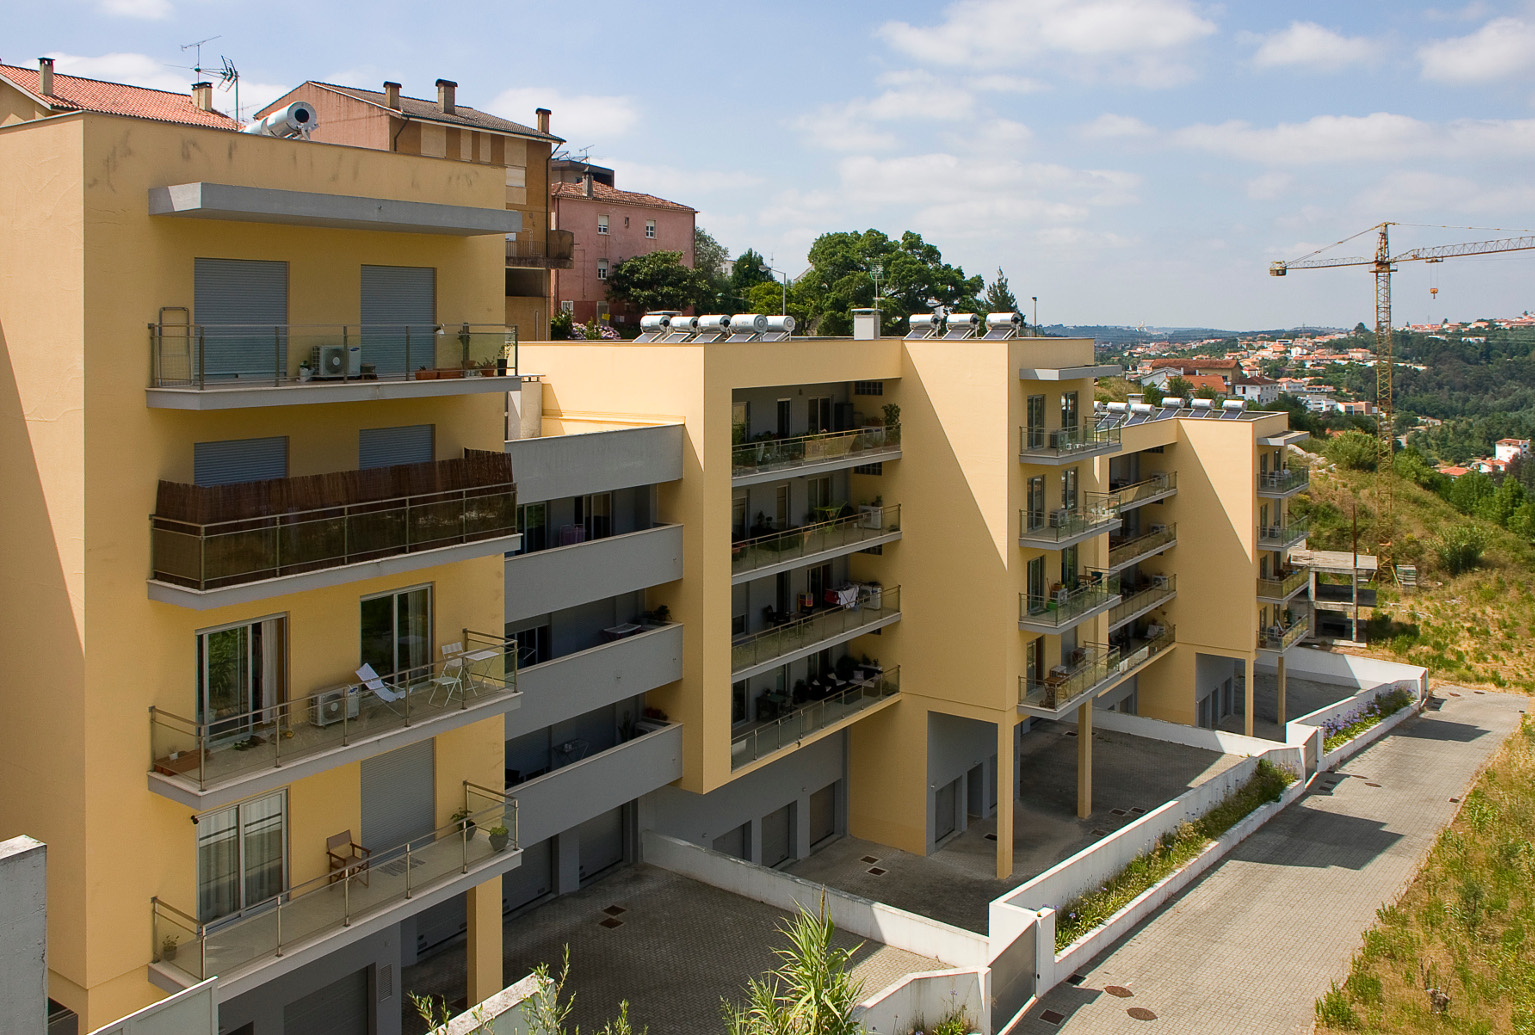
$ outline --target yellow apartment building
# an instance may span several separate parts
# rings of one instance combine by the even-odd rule
[[[504,238],[522,228],[500,167],[238,133],[226,128],[27,103],[0,89],[17,118],[0,127],[0,337],[3,341],[4,576],[14,645],[1,677],[7,718],[0,728],[0,829],[29,832],[49,844],[50,995],[91,1030],[205,976],[219,975],[224,1031],[398,1031],[402,966],[414,951],[414,928],[424,913],[465,895],[471,999],[501,988],[501,879],[519,865],[516,807],[502,795],[506,723],[522,702],[504,635],[505,553],[520,543],[503,413],[517,360],[505,325]]]

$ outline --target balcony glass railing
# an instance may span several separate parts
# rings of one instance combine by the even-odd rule
[[[1056,458],[1117,448],[1121,441],[1121,428],[1116,424],[1112,426],[1082,425],[1053,429],[1023,427],[1019,429],[1019,450],[1021,458],[1035,457]]]
[[[1116,510],[1131,506],[1143,501],[1176,491],[1176,471],[1157,474],[1137,482],[1111,487],[1107,493],[1089,493],[1089,498],[1102,498],[1104,506]]]
[[[321,386],[353,381],[400,381],[508,375],[517,373],[517,335],[514,328],[472,324],[358,325],[165,324],[149,324],[151,355],[150,387],[213,390],[276,386]]]
[[[1105,507],[1095,505],[1087,509],[1059,509],[1052,511],[1033,511],[1025,509],[1019,511],[1019,540],[1048,544],[1105,529],[1119,520],[1115,512]]]
[[[1106,575],[1096,572],[1089,572],[1078,575],[1078,585],[1071,588],[1062,587],[1049,594],[1020,593],[1020,622],[1057,627],[1069,624],[1093,609],[1102,607],[1120,594],[1120,581],[1117,575]]]
[[[1128,672],[1175,644],[1175,626],[1163,626],[1154,626],[1155,634],[1138,643],[1133,642],[1121,649],[1121,656],[1118,663],[1118,672]]]
[[[365,683],[343,683],[261,709],[223,713],[201,722],[155,707],[150,708],[151,772],[187,781],[199,790],[287,765],[300,759],[349,746],[352,742],[430,723],[436,717],[501,702],[517,693],[517,641],[464,630],[462,654]]]
[[[735,445],[732,452],[732,476],[737,477],[779,470],[784,470],[851,457],[900,449],[901,429],[899,423],[837,432],[812,434],[789,438],[767,438]]]
[[[1110,567],[1117,567],[1131,562],[1137,558],[1144,556],[1176,540],[1176,524],[1172,523],[1139,536],[1116,543],[1111,538],[1111,543],[1108,560]]]
[[[1306,537],[1308,530],[1308,522],[1303,518],[1286,525],[1274,525],[1258,526],[1259,548],[1274,549],[1283,549],[1298,543]]]
[[[1260,649],[1275,650],[1283,650],[1295,644],[1309,633],[1310,625],[1309,616],[1301,612],[1290,612],[1266,628],[1260,628],[1258,632],[1258,645]]]
[[[1257,578],[1257,595],[1261,597],[1282,600],[1296,592],[1309,581],[1309,571],[1305,568],[1300,568],[1284,573],[1278,579]]]
[[[365,862],[306,881],[230,916],[206,923],[156,898],[151,899],[155,963],[180,970],[198,982],[214,975],[226,977],[256,962],[292,951],[368,917],[402,906],[417,892],[465,874],[506,852],[518,850],[517,801],[466,785],[466,817],[397,846],[371,846]],[[505,836],[490,837],[492,828],[505,828]]]
[[[850,548],[900,529],[900,505],[860,506],[858,513],[795,528],[758,535],[732,544],[732,575],[737,575],[842,548]]]
[[[1065,709],[1087,699],[1119,678],[1162,652],[1175,643],[1175,628],[1156,626],[1154,636],[1125,648],[1095,644],[1079,647],[1075,652],[1076,660],[1067,665],[1059,666],[1042,680],[1030,680],[1025,676],[1019,676],[1019,704],[1053,711]]]
[[[819,605],[812,611],[787,622],[745,637],[732,645],[732,671],[736,672],[766,663],[823,641],[849,638],[868,626],[899,616],[900,587],[865,587],[858,589],[856,602],[851,606]]]
[[[807,702],[764,724],[732,738],[731,760],[733,769],[742,767],[778,751],[894,695],[899,692],[899,667],[867,679],[857,682],[820,700]]]
[[[463,459],[222,486],[200,486],[160,482],[156,512],[151,518],[153,579],[198,590],[207,590],[516,534],[516,492],[508,456],[492,452],[471,452]]]
[[[1132,616],[1172,598],[1176,592],[1176,574],[1154,575],[1146,584],[1131,591],[1129,587],[1122,587],[1123,600],[1109,610],[1109,623],[1111,628],[1127,620]]]
[[[1310,468],[1303,468],[1259,473],[1257,486],[1260,493],[1284,493],[1309,485]]]

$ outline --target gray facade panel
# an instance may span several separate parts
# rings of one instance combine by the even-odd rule
[[[519,841],[534,844],[592,819],[682,777],[682,726],[673,725],[644,735],[515,787],[511,793],[518,803]]]
[[[507,739],[529,731],[551,726],[597,708],[613,704],[682,678],[683,627],[679,624],[650,630],[518,671],[518,687],[522,694],[522,707],[507,716]]]
[[[505,448],[512,457],[518,486],[519,502],[524,504],[623,488],[669,482],[682,478],[683,426],[665,425],[508,441]]]
[[[505,621],[510,623],[595,600],[670,582],[682,577],[682,525],[665,525],[643,531],[510,557],[505,565]]]

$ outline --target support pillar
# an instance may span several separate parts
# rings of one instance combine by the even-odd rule
[[[1078,802],[1077,813],[1080,818],[1088,818],[1092,811],[1092,719],[1093,703],[1091,697],[1078,706],[1077,715],[1078,749]]]
[[[1244,660],[1244,731],[1246,736],[1250,737],[1254,735],[1255,685],[1255,658],[1250,656]]]
[[[466,894],[467,933],[466,938],[467,999],[470,1008],[497,993],[504,987],[502,965],[503,944],[502,877],[496,876],[471,888]]]
[[[1282,738],[1285,724],[1287,720],[1286,691],[1286,663],[1285,656],[1282,651],[1278,656],[1277,667],[1277,722],[1280,728]]]
[[[996,819],[996,874],[999,879],[1010,879],[1013,870],[1015,808],[1018,795],[1015,785],[1018,768],[1016,745],[1016,728],[1012,715],[1004,714],[997,723],[997,758],[996,769],[998,797]]]

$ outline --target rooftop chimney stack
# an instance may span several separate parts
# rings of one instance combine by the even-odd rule
[[[546,108],[536,108],[537,126],[538,130],[543,133],[549,133],[551,110]]]
[[[438,104],[442,113],[451,115],[455,113],[455,99],[456,83],[445,79],[437,79],[436,84],[438,91]]]
[[[199,82],[191,85],[191,100],[195,107],[206,112],[213,111],[212,90],[212,82]]]
[[[43,97],[53,96],[53,81],[54,59],[42,56],[39,60],[39,92]]]
[[[387,80],[383,85],[385,97],[386,106],[395,110],[400,110],[401,106],[400,99],[401,84]]]
[[[582,177],[582,191],[585,196],[589,198],[593,196],[593,177],[592,173],[588,171]]]

